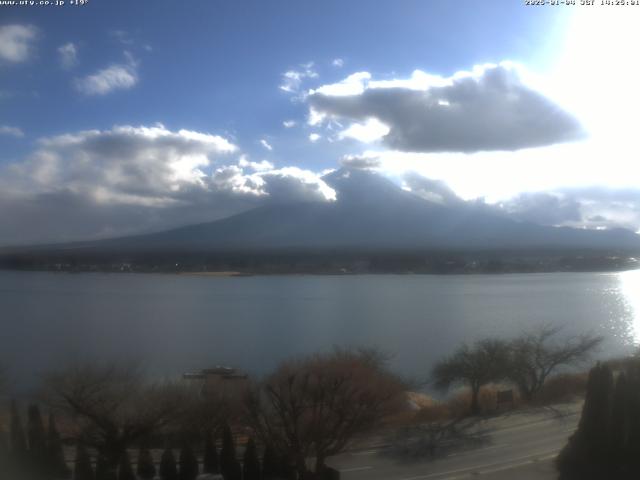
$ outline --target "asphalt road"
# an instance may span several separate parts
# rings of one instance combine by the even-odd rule
[[[402,459],[390,455],[387,449],[382,446],[359,451],[353,451],[333,458],[327,463],[341,471],[341,479],[346,480],[450,480],[480,476],[487,479],[549,480],[558,478],[553,465],[553,460],[576,427],[579,417],[579,409],[574,406],[565,410],[561,416],[543,412],[527,413],[500,417],[485,421],[481,428],[489,430],[489,442],[473,449],[459,450],[439,459],[428,461]]]

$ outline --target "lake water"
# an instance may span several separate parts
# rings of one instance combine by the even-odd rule
[[[140,360],[148,371],[165,376],[220,364],[236,366],[256,375],[265,373],[286,357],[342,345],[377,346],[394,355],[391,366],[401,373],[421,379],[426,378],[432,364],[460,343],[486,336],[510,336],[544,323],[563,326],[567,335],[588,331],[607,336],[600,355],[608,356],[629,352],[640,337],[640,271],[607,274],[573,273],[445,276],[417,275],[201,277],[184,275],[31,273],[0,271],[0,362],[8,366],[16,384],[24,386],[35,382],[35,374],[67,362],[87,358]]]

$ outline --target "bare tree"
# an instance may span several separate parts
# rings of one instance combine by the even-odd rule
[[[473,415],[479,413],[479,393],[482,386],[491,382],[500,380],[506,376],[505,368],[508,357],[508,346],[506,342],[498,339],[485,339],[475,343],[471,346],[464,344],[448,358],[436,364],[432,371],[432,377],[437,388],[446,389],[455,384],[464,384],[469,386],[471,390],[471,401],[470,410]]]
[[[301,478],[306,479],[324,470],[326,458],[342,452],[355,436],[373,428],[389,414],[401,408],[405,386],[399,378],[387,370],[381,356],[376,351],[360,351],[348,349],[336,349],[332,353],[320,354],[284,363],[249,395],[247,402],[250,424],[263,441],[285,455],[294,466]],[[306,461],[315,457],[315,466],[311,469]]]
[[[46,375],[46,393],[51,406],[63,411],[75,423],[77,441],[84,445],[93,447],[111,471],[116,469],[126,449],[136,441],[162,428],[176,416],[181,407],[181,392],[170,385],[146,384],[136,367],[125,365],[105,365],[87,364],[70,368]]]
[[[556,338],[561,328],[547,325],[523,335],[513,340],[510,345],[510,356],[508,364],[508,377],[517,387],[522,397],[528,401],[532,400],[543,386],[547,378],[561,367],[576,365],[587,360],[594,351],[603,341],[602,337],[586,334],[560,340]]]

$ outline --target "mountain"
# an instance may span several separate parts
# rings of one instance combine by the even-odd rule
[[[341,169],[329,174],[323,178],[337,193],[337,201],[324,203],[301,203],[268,205],[217,221],[184,227],[158,233],[91,242],[69,244],[64,247],[74,249],[133,251],[256,251],[288,249],[309,250],[329,249],[404,250],[453,249],[460,250],[513,249],[596,249],[601,250],[624,249],[640,250],[640,236],[623,229],[599,231],[545,226],[512,220],[487,206],[455,201],[445,205],[426,200],[402,189],[384,177],[370,171]]]

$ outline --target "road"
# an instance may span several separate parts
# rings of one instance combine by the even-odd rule
[[[484,421],[481,428],[490,430],[489,442],[477,448],[453,452],[445,457],[430,461],[408,461],[392,457],[383,446],[350,452],[330,459],[329,464],[341,471],[341,480],[445,480],[462,479],[480,475],[484,478],[497,480],[517,478],[521,480],[549,480],[558,478],[553,465],[553,460],[576,427],[579,417],[579,406],[564,407],[561,415],[554,414],[549,411],[537,411],[518,414],[513,414]]]

